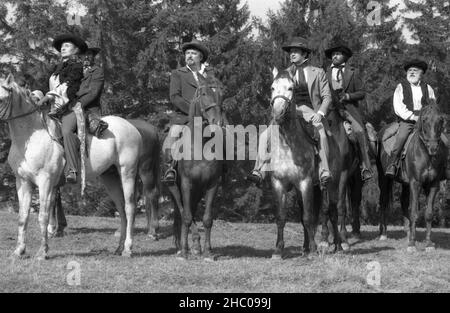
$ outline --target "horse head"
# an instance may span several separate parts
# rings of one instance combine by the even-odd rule
[[[215,125],[222,126],[223,122],[221,108],[223,92],[220,84],[216,78],[209,76],[208,78],[204,78],[199,74],[199,84],[194,96],[193,103],[190,114],[191,117],[201,117],[211,125]]]
[[[18,117],[26,115],[35,111],[33,107],[30,92],[16,83],[12,74],[9,74],[7,78],[0,80],[0,120],[6,120],[4,121],[12,120]]]
[[[281,71],[280,73],[276,67],[273,70],[273,74],[274,80],[271,87],[271,99],[272,115],[273,119],[277,122],[281,122],[287,115],[287,113],[295,113],[295,106],[292,101],[293,97],[294,85],[294,81],[291,73],[287,71]]]
[[[445,120],[444,116],[440,111],[438,107],[435,102],[427,106],[426,106],[421,110],[417,127],[419,133],[419,137],[425,145],[427,149],[430,156],[436,156],[439,146],[441,138],[441,135],[444,129],[444,124]]]

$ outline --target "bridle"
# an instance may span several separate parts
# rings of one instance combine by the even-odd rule
[[[34,104],[33,106],[33,108],[31,111],[11,117],[6,118],[1,120],[8,122],[9,121],[15,120],[20,118],[25,117],[34,113],[38,110],[38,106],[37,108]],[[4,89],[9,93],[9,95],[7,99],[6,106],[10,111],[11,109],[11,108],[13,100],[13,91],[11,87],[0,86]]]
[[[292,99],[290,99],[287,97],[283,95],[276,95],[276,96],[272,98],[270,104],[272,108],[274,108],[273,107],[275,100],[280,99],[284,100],[288,105],[284,108],[280,116],[280,118],[283,118],[286,114],[288,112],[288,108],[290,107],[292,103]]]
[[[436,139],[426,139],[425,136],[423,129],[424,124],[423,120],[423,116],[420,116],[420,121],[418,129],[418,135],[420,140],[427,146],[431,143],[436,143],[440,141],[440,138]]]

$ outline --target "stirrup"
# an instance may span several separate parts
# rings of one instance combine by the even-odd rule
[[[363,182],[365,182],[371,180],[373,177],[373,173],[370,169],[364,168],[361,171],[361,177]],[[364,173],[368,173],[368,176],[365,176]]]
[[[74,170],[69,170],[69,172],[66,176],[66,183],[75,184],[77,181],[77,172]]]
[[[256,170],[253,170],[250,175],[247,176],[246,179],[247,180],[254,183],[259,187],[261,185],[263,181],[263,177],[260,171]]]
[[[166,184],[171,185],[175,184],[177,179],[177,173],[175,169],[173,168],[169,168],[165,173],[163,179],[160,181]],[[173,178],[168,178],[169,174],[173,173]]]

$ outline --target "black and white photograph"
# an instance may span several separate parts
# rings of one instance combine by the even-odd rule
[[[0,293],[129,293],[164,294],[166,298],[151,297],[150,303],[166,303],[168,311],[241,311],[268,312],[280,307],[284,294],[450,293],[450,114],[450,0],[1,0],[0,5]]]

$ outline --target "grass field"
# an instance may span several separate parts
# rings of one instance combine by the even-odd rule
[[[0,292],[257,292],[450,292],[450,229],[435,229],[433,235],[437,248],[435,252],[425,252],[422,242],[418,243],[419,252],[411,254],[406,253],[406,240],[401,228],[389,227],[390,240],[382,242],[376,240],[377,227],[363,227],[363,237],[360,241],[350,240],[352,250],[348,253],[302,256],[301,249],[303,239],[302,228],[299,224],[288,224],[285,231],[287,256],[284,260],[278,261],[270,259],[276,239],[276,226],[272,224],[233,224],[217,220],[213,226],[212,240],[213,248],[218,260],[214,262],[207,262],[195,256],[185,262],[176,259],[171,233],[171,225],[167,222],[162,223],[162,239],[156,242],[147,238],[144,232],[145,221],[143,216],[138,216],[133,258],[127,259],[113,255],[118,240],[113,235],[119,224],[119,219],[69,216],[67,233],[64,238],[50,239],[50,260],[38,262],[34,257],[39,245],[38,218],[34,213],[30,218],[27,250],[29,258],[18,260],[10,257],[17,240],[17,217],[15,213],[0,212]],[[381,286],[371,287],[366,280],[369,272],[366,265],[374,260],[381,264]],[[73,271],[67,267],[70,261],[76,261],[80,266],[80,286],[69,286],[67,278]],[[420,228],[418,237],[420,241],[424,240],[424,230]]]

